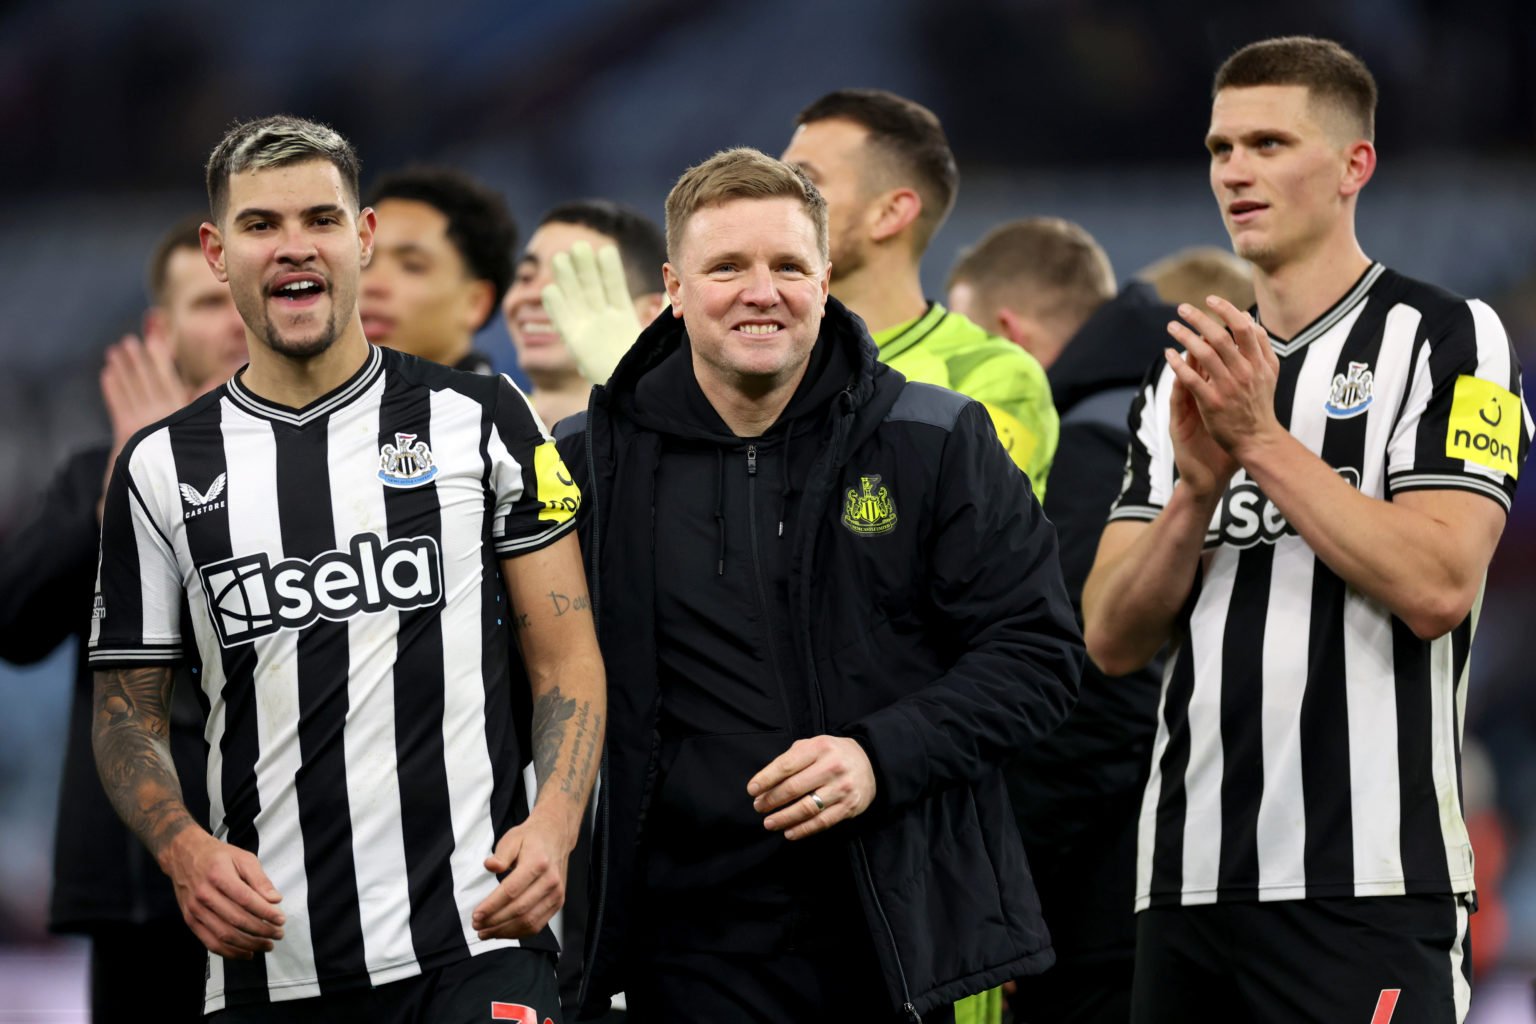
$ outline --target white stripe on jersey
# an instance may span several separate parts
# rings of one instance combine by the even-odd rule
[[[1465,904],[1458,899],[1456,907],[1456,934],[1455,941],[1450,952],[1449,965],[1451,971],[1455,1024],[1463,1024],[1469,1012],[1471,990],[1465,974],[1466,941],[1469,928],[1469,913]]]
[[[1345,660],[1350,766],[1352,838],[1354,850],[1355,896],[1396,895],[1404,892],[1401,846],[1401,786],[1398,757],[1381,757],[1381,751],[1398,749],[1397,703],[1390,616],[1378,603],[1350,588],[1345,599],[1345,630],[1362,642],[1345,644]],[[1381,389],[1367,412],[1365,451],[1385,451],[1403,398],[1400,389]],[[1376,375],[1383,380],[1402,380],[1409,373],[1416,345],[1384,345],[1377,358]],[[1388,337],[1416,338],[1422,317],[1418,310],[1399,304],[1387,314],[1383,333]],[[1360,468],[1362,493],[1385,494],[1385,462],[1369,459]]]
[[[298,632],[286,630],[254,640],[255,652],[261,666],[260,699],[255,701],[258,743],[256,774],[260,808],[254,823],[258,840],[257,855],[269,879],[282,895],[284,936],[265,957],[268,989],[286,998],[302,998],[321,994],[315,976],[303,834],[295,800],[283,796],[292,789],[302,761],[298,730],[300,703],[297,658]],[[236,552],[266,551],[275,563],[282,555],[271,549],[279,519],[276,441],[269,424],[243,419],[229,403],[222,403],[226,464],[239,467],[239,472],[229,474],[228,522],[232,549]],[[209,789],[221,784],[222,759],[214,747],[210,752]],[[208,649],[218,654],[217,636],[209,638]]]
[[[146,571],[141,574],[140,589],[146,641],[163,643],[176,649],[168,655],[161,652],[161,658],[179,656],[185,639],[179,633],[171,630],[157,631],[146,624],[161,622],[174,623],[178,621],[181,596],[160,585],[160,573]],[[150,517],[151,511],[135,496],[130,495],[134,534],[140,566],[174,565],[175,557],[166,537]],[[161,430],[145,438],[135,450],[130,460],[130,474],[133,479],[151,479],[155,475],[148,466],[167,465],[171,461],[169,432]],[[172,522],[181,523],[179,495]],[[151,501],[153,496],[143,495],[144,500]]]
[[[347,619],[349,672],[344,753],[353,856],[365,965],[374,986],[416,972],[410,925],[410,903],[399,782],[396,770],[396,728],[393,665],[396,657],[399,610],[387,607],[372,615]],[[345,551],[354,535],[371,532],[388,539],[385,503],[374,462],[356,458],[327,460],[335,549]],[[367,451],[376,446],[379,430],[376,404],[386,381],[378,377],[358,408],[329,419],[327,450],[333,452]],[[406,972],[390,972],[406,964]]]
[[[1151,770],[1143,795],[1139,816],[1137,838],[1137,851],[1151,851],[1155,840],[1159,799],[1162,790],[1162,761],[1170,739],[1166,717],[1168,689],[1178,654],[1176,647],[1165,661],[1157,710],[1156,729],[1151,755]],[[1138,913],[1149,905],[1148,893],[1152,883],[1152,857],[1138,855],[1136,863],[1136,895],[1134,908]]]
[[[1189,759],[1185,773],[1184,787],[1187,795],[1182,872],[1189,903],[1214,902],[1221,854],[1222,814],[1221,787],[1223,760],[1221,737],[1223,635],[1231,590],[1231,578],[1239,562],[1233,553],[1219,550],[1207,555],[1205,587],[1214,595],[1210,601],[1202,601],[1190,621],[1188,642],[1194,660],[1194,689],[1188,705]]]
[[[475,522],[484,497],[480,490],[441,487],[437,489],[445,532],[443,582],[446,599],[441,616],[445,685],[443,714],[444,766],[452,801],[449,806],[456,843],[450,859],[453,887],[465,940],[473,952],[520,945],[519,940],[480,940],[471,922],[472,909],[494,889],[497,879],[482,864],[498,839],[492,823],[491,806],[494,779],[486,744],[485,693],[482,682],[483,634],[480,593],[483,585],[481,550],[476,544],[449,544],[446,532],[452,523]],[[455,392],[440,390],[431,393],[431,431],[442,477],[475,479],[485,472],[479,449],[482,406]],[[477,508],[468,515],[454,510],[453,502],[474,502]],[[493,429],[492,443],[500,443]]]

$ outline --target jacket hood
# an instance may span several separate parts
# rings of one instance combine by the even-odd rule
[[[1062,415],[1081,400],[1100,391],[1139,384],[1165,348],[1176,344],[1166,331],[1166,324],[1177,316],[1173,307],[1162,302],[1151,285],[1134,280],[1092,314],[1047,371],[1054,404]]]
[[[690,340],[682,320],[666,309],[645,329],[615,370],[606,398],[618,412],[646,429],[678,438],[733,445],[740,442],[706,398],[693,372]],[[872,393],[875,378],[887,372],[878,362],[878,353],[861,319],[836,300],[829,298],[818,338],[812,350],[804,377],[781,416],[765,434],[794,430],[796,434],[820,422],[840,392],[848,392],[858,406]]]

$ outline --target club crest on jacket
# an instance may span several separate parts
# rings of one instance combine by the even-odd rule
[[[845,527],[857,535],[866,536],[882,535],[891,532],[897,524],[897,513],[894,501],[888,487],[880,486],[881,475],[861,475],[858,489],[852,488],[847,489],[842,522]]]

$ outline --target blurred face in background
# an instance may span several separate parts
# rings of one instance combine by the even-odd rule
[[[362,272],[359,309],[368,341],[439,363],[453,363],[464,355],[474,334],[495,304],[494,287],[489,281],[475,279],[448,233],[449,218],[431,204],[417,200],[386,198],[374,207],[378,219],[372,259]]]
[[[169,343],[181,378],[198,395],[228,380],[248,359],[245,328],[228,285],[216,279],[199,249],[190,247],[175,248],[167,258],[162,299],[145,314],[145,337],[161,337]]]
[[[541,296],[542,289],[553,282],[552,261],[555,255],[568,251],[577,241],[585,241],[595,250],[615,243],[612,238],[584,225],[551,221],[539,227],[530,238],[515,271],[513,281],[502,306],[521,369],[532,377],[578,374],[575,361],[544,309]]]

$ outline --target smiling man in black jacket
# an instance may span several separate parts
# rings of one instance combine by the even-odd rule
[[[1047,966],[1053,958],[1008,803],[1000,765],[1047,734],[1072,706],[1082,653],[1050,526],[978,403],[880,367],[864,324],[829,296],[825,202],[798,170],[753,150],[731,150],[687,171],[669,195],[667,284],[673,308],[644,331],[606,387],[596,389],[589,413],[557,428],[561,452],[585,493],[582,533],[606,661],[613,667],[609,760],[599,808],[597,874],[584,1009],[592,1013],[622,987],[637,1021],[948,1019],[953,1000]]]

